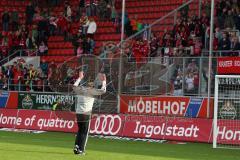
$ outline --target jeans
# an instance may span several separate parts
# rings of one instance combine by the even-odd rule
[[[86,14],[87,16],[91,16],[91,8],[92,7],[88,6],[86,8]]]
[[[9,23],[7,22],[3,22],[3,31],[8,31],[9,27]]]

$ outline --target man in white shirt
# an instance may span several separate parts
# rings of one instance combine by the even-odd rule
[[[84,73],[85,72],[81,71],[79,73],[79,77],[74,84],[73,89],[77,96],[76,111],[77,120],[78,126],[78,130],[77,135],[75,140],[74,153],[74,154],[83,155],[85,154],[85,149],[87,142],[91,116],[92,109],[94,102],[94,96],[103,95],[106,91],[106,77],[104,73],[98,73],[98,75],[95,81],[96,82],[82,82],[84,78]],[[93,84],[95,83],[96,85]]]

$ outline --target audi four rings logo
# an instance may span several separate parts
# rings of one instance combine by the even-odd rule
[[[121,123],[122,123],[121,119],[119,115],[95,115],[97,116],[93,116],[93,123],[95,123],[91,125],[90,133],[96,134],[111,135],[116,135],[119,131],[121,128]]]

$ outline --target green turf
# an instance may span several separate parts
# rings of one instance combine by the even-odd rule
[[[240,160],[240,150],[212,149],[212,146],[209,144],[189,143],[184,145],[170,144],[164,144],[144,142],[137,142],[121,140],[115,140],[94,138],[90,138],[87,148],[87,154],[84,156],[77,156],[73,154],[72,150],[74,139],[74,135],[65,133],[55,133],[57,132],[39,134],[19,133],[8,132],[0,131],[0,160],[74,160],[78,159],[95,160]]]

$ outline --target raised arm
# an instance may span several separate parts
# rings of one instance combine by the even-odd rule
[[[74,84],[75,87],[79,86],[80,83],[84,76],[84,75],[83,71],[80,71],[79,73],[79,77]]]
[[[101,88],[100,89],[92,88],[89,89],[89,94],[92,95],[101,95],[105,93],[106,93],[106,75],[102,73],[99,73],[98,76],[99,81],[101,81]]]

